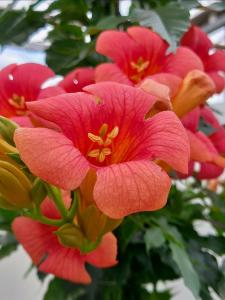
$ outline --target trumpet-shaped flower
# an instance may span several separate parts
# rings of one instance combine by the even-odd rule
[[[187,130],[190,142],[191,153],[191,157],[192,161],[189,166],[189,175],[193,174],[194,168],[194,161],[200,162],[200,168],[197,174],[197,178],[202,179],[209,179],[218,177],[223,171],[225,167],[225,158],[223,157],[225,154],[225,142],[224,144],[225,136],[225,132],[224,128],[220,125],[216,118],[208,107],[197,107],[197,108],[185,116],[182,120],[184,125]],[[205,125],[209,127],[207,135],[201,131],[200,121],[205,123]]]
[[[189,175],[193,174],[195,162],[200,163],[200,169],[197,175],[198,179],[210,178],[214,178],[218,176],[222,173],[225,166],[224,164],[225,160],[219,154],[225,155],[224,133],[225,131],[219,123],[209,108],[203,106],[208,98],[215,92],[215,86],[211,78],[205,73],[199,70],[193,70],[187,74],[185,78],[182,80],[176,76],[171,77],[166,74],[159,74],[152,76],[152,79],[169,86],[171,93],[171,101],[173,110],[182,120],[184,127],[186,128],[190,144],[190,157],[191,161],[189,165]],[[210,135],[206,136],[199,127],[200,117],[215,129]]]
[[[203,64],[197,55],[189,49],[185,47],[180,47],[176,50],[176,54],[165,55],[169,45],[158,35],[147,28],[134,26],[127,29],[127,32],[112,30],[105,31],[98,36],[96,47],[96,51],[110,58],[115,63],[107,63],[99,65],[96,69],[96,81],[114,81],[130,85],[139,83],[147,77],[159,73],[166,73],[175,75],[183,78],[190,70],[197,69],[203,70]]]
[[[174,113],[170,111],[161,112],[149,119],[144,118],[155,103],[155,98],[143,90],[116,83],[106,82],[85,87],[85,92],[61,95],[44,100],[28,103],[29,110],[42,118],[58,126],[58,132],[45,128],[23,128],[17,129],[14,138],[23,160],[34,174],[55,185],[67,190],[75,189],[80,186],[89,170],[93,169],[96,173],[96,180],[93,191],[94,200],[101,211],[110,217],[116,219],[138,211],[146,211],[159,209],[165,205],[170,187],[170,178],[155,162],[162,160],[175,169],[183,173],[187,171],[189,156],[189,143],[184,129],[181,123]]]
[[[54,72],[46,66],[38,64],[32,63],[24,63],[26,64],[19,65],[13,64],[6,67],[0,71],[0,83],[1,87],[0,92],[0,115],[10,118],[14,119],[19,125],[31,126],[31,123],[28,117],[28,113],[26,103],[37,99],[41,90],[41,85],[49,78],[54,76]]]
[[[116,264],[117,246],[116,239],[112,233],[109,233],[104,236],[99,246],[93,251],[84,255],[77,249],[63,246],[59,241],[55,233],[54,233],[57,229],[56,227],[45,225],[26,217],[18,217],[13,222],[12,228],[17,240],[20,242],[31,257],[34,264],[37,265],[40,271],[53,274],[58,277],[77,283],[87,284],[91,282],[90,276],[85,268],[85,264],[88,263],[100,268],[110,267]],[[59,219],[59,213],[55,207],[49,199],[45,199],[42,205],[42,213],[46,216],[55,219]]]
[[[192,25],[188,31],[186,32],[181,40],[181,45],[188,47],[194,51],[201,59],[204,65],[204,69],[213,80],[216,86],[216,91],[219,93],[224,89],[225,85],[225,78],[218,73],[221,71],[225,72],[225,52],[222,50],[217,50],[211,53],[214,49],[213,43],[211,41],[208,37],[206,33],[196,26]]]
[[[59,83],[59,86],[63,88],[66,92],[71,93],[82,91],[82,88],[86,86],[94,83],[94,68],[88,67],[80,67],[82,68],[77,68],[66,75],[63,80]]]

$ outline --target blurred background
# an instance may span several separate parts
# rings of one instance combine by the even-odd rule
[[[29,258],[20,245],[18,250],[4,260],[0,260],[0,282],[1,300],[39,300],[43,297],[48,281],[52,278],[49,276],[42,284],[36,276],[36,272],[30,270],[31,262]],[[0,47],[0,69],[9,64],[14,63],[18,64],[28,62],[34,62],[43,64],[47,61],[45,51],[51,42],[48,39],[48,32],[52,30],[52,25],[48,24],[30,36],[28,40],[20,46],[10,42]],[[190,11],[192,22],[202,27],[209,35],[214,44],[218,48],[225,49],[225,12],[215,10],[207,9],[207,7],[219,1],[209,0],[202,0],[201,3],[205,8],[195,8]],[[2,13],[9,8],[17,11],[26,10],[37,1],[30,0],[19,0],[15,1],[9,0],[0,0],[0,9]],[[180,280],[173,284],[168,283],[168,287],[172,287],[174,294],[174,300],[192,300],[193,298],[190,292],[184,286]],[[213,97],[209,103],[222,113],[218,115],[221,122],[225,124],[225,93]],[[120,14],[126,16],[132,1],[127,0],[122,0],[119,4]],[[45,11],[55,0],[40,1],[40,4],[35,6],[36,11]],[[199,230],[208,232],[211,228],[201,227],[199,226]],[[7,31],[7,28],[1,28],[1,31]],[[186,0],[187,3],[192,0]],[[216,296],[213,297],[217,300]]]

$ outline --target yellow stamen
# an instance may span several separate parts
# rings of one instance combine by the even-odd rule
[[[103,151],[101,151],[99,157],[98,158],[99,162],[103,162],[105,159],[105,155]]]
[[[109,128],[108,124],[104,123],[103,124],[99,130],[99,135],[96,135],[92,133],[88,133],[88,137],[92,142],[97,143],[101,147],[98,149],[94,149],[89,151],[87,155],[90,157],[96,158],[99,162],[103,162],[106,158],[106,156],[113,154],[111,148],[105,146],[112,144],[112,140],[118,136],[119,132],[119,128],[120,127],[116,126],[107,134],[108,128]]]
[[[137,63],[133,62],[133,61],[130,63],[132,68],[136,70],[139,73],[143,72],[144,70],[148,68],[149,64],[149,61],[144,61],[142,57],[140,57],[139,59],[138,57]]]
[[[111,149],[106,147],[107,148],[103,148],[101,152],[103,152],[105,156],[110,155],[112,153]]]
[[[100,149],[93,149],[95,150],[91,150],[88,154],[89,157],[98,157],[100,153]]]
[[[110,148],[103,148],[98,157],[99,162],[103,162],[105,160],[106,156],[110,155],[112,153]]]
[[[97,142],[99,145],[103,145],[103,139],[99,136],[95,135],[91,133],[88,133],[88,135],[89,139],[93,142]]]
[[[117,126],[115,126],[112,130],[107,136],[108,138],[113,139],[118,136],[119,131],[119,127]]]
[[[25,98],[22,96],[18,96],[17,94],[13,94],[12,98],[11,98],[8,100],[9,104],[18,109],[25,109]]]
[[[104,137],[108,130],[108,124],[104,123],[101,127],[99,131],[99,133],[100,137]]]

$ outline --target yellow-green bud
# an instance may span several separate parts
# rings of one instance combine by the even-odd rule
[[[27,208],[31,207],[32,202],[31,200],[30,193],[32,185],[28,178],[25,175],[18,167],[6,161],[0,160],[0,196],[2,200],[2,207],[8,207],[12,206],[16,208]],[[8,203],[4,205],[3,202],[7,202]],[[1,207],[1,202],[0,205]]]
[[[92,242],[86,239],[81,230],[77,225],[69,223],[67,223],[60,227],[55,233],[58,237],[59,242],[64,246],[66,247],[75,248],[79,250],[83,253],[87,253],[92,251],[97,247],[101,240],[100,237],[96,242]]]

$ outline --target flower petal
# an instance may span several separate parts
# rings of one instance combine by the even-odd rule
[[[196,132],[198,130],[200,115],[200,107],[197,107],[191,111],[183,117],[182,117],[181,121],[185,128],[191,130],[189,131]]]
[[[95,250],[89,253],[86,257],[86,261],[91,264],[97,267],[102,268],[109,267],[115,265],[117,262],[116,258],[117,254],[117,240],[115,236],[111,233],[108,233],[104,235],[100,244]]]
[[[205,69],[207,72],[212,71],[224,71],[225,73],[225,52],[222,50],[216,50],[215,53],[212,54],[208,56],[207,60],[203,61],[205,62]]]
[[[200,162],[208,162],[212,161],[213,157],[212,153],[209,150],[205,144],[202,140],[197,137],[199,136],[195,134],[188,130],[187,129],[188,138],[189,136],[190,148],[190,156],[191,160],[197,161]]]
[[[95,78],[96,82],[107,81],[112,81],[120,83],[129,85],[133,85],[133,84],[125,74],[116,64],[110,63],[105,63],[97,66],[95,70]]]
[[[130,61],[134,60],[135,62],[139,55],[140,50],[138,46],[132,38],[125,32],[114,30],[108,30],[103,32],[98,36],[98,38],[96,44],[96,51],[99,53],[104,55],[108,57],[118,64],[120,68],[125,69],[129,68],[130,62]]]
[[[42,88],[38,96],[38,99],[42,99],[51,97],[56,96],[62,94],[66,93],[65,92],[65,90],[63,90],[63,88],[56,86],[50,86],[52,87],[48,87],[43,89]]]
[[[82,68],[77,68],[71,72],[67,74],[63,80],[59,83],[59,86],[63,88],[66,92],[71,93],[82,91],[82,88],[86,86],[86,85],[93,84],[94,82],[94,68],[88,67],[80,67]]]
[[[9,104],[8,100],[11,96],[11,91],[10,89],[6,87],[7,83],[11,79],[10,75],[17,66],[16,64],[11,64],[1,70],[0,73],[0,81],[1,85],[0,94],[0,114],[7,117],[10,117],[14,115],[14,111],[13,107]]]
[[[218,93],[222,92],[225,86],[225,78],[218,74],[218,72],[214,72],[216,71],[212,72],[209,72],[207,73],[211,78],[214,82],[216,89],[216,93]]]
[[[198,27],[193,25],[189,28],[189,29],[184,35],[181,40],[181,45],[185,46],[190,48],[202,58],[204,58],[208,56],[208,53],[211,48],[213,48],[213,44],[212,43],[208,37],[208,35]]]
[[[224,170],[224,168],[220,168],[222,167],[216,165],[212,163],[202,163],[200,167],[200,170],[197,175],[197,178],[201,180],[204,179],[211,179],[219,177],[223,172]]]
[[[13,222],[12,228],[17,239],[20,242],[31,257],[35,265],[37,265],[40,271],[51,273],[58,277],[77,283],[83,283],[85,284],[90,283],[91,279],[85,268],[84,264],[84,260],[80,254],[78,250],[74,249],[66,248],[60,245],[56,237],[53,232],[54,231],[54,227],[47,226],[39,223],[28,218],[22,217],[17,217]]]
[[[220,154],[224,155],[225,157],[225,129],[221,126],[218,128],[217,128],[216,132],[209,136],[210,139],[213,144]]]
[[[137,26],[132,26],[127,29],[127,31],[129,35],[137,44],[142,46],[142,57],[144,58],[148,58],[150,64],[149,68],[150,68],[154,69],[156,65],[160,65],[164,62],[166,49],[168,48],[168,44],[156,33],[145,27]]]
[[[151,161],[145,160],[140,161],[130,161],[125,163],[112,165],[108,167],[100,168],[97,172],[97,181],[94,190],[94,198],[99,209],[108,216],[112,218],[118,219],[135,212],[156,210],[161,208],[165,205],[170,187],[170,179],[166,173],[161,168]]]
[[[62,134],[49,129],[41,128],[18,128],[15,133],[14,139],[22,159],[33,173],[50,183],[66,190],[71,190],[77,188],[81,183],[88,171],[89,167],[87,160],[82,156],[78,149],[74,147],[73,143]]]
[[[178,90],[182,82],[182,79],[179,77],[173,74],[167,73],[159,73],[147,77],[167,86],[170,88],[170,96],[171,98],[174,97]]]
[[[19,126],[24,127],[33,127],[33,125],[29,117],[27,116],[17,116],[10,118],[12,121],[16,122]]]
[[[165,64],[163,67],[162,72],[167,72],[179,76],[183,78],[191,71],[196,69],[197,70],[204,70],[203,64],[200,58],[191,50],[185,47],[178,47],[175,54],[171,54],[167,56],[167,59]]]
[[[215,129],[218,128],[222,127],[221,126],[219,122],[214,114],[210,108],[206,106],[205,106],[201,108],[200,113],[201,117]]]
[[[118,127],[121,121],[125,124],[126,120],[142,120],[147,113],[155,103],[156,101],[155,97],[149,93],[145,92],[141,89],[117,83],[111,82],[102,82],[97,84],[88,86],[84,88],[84,92],[85,91],[100,98],[100,99],[105,105],[109,111],[114,112],[118,119],[117,123]]]
[[[185,130],[180,121],[173,112],[168,111],[164,111],[157,114],[153,117],[147,120],[145,129],[146,133],[145,139],[143,143],[143,151],[152,153],[153,158],[162,160],[168,164],[173,168],[178,171],[182,173],[186,173],[188,169],[188,165],[190,154],[189,141]]]
[[[42,119],[46,120],[57,125],[67,137],[73,141],[75,145],[79,139],[79,136],[87,136],[86,127],[90,127],[89,123],[92,118],[93,120],[96,110],[96,102],[94,101],[94,97],[85,93],[75,93],[77,94],[67,93],[69,94],[64,94],[42,100],[33,102],[27,104],[29,110]]]
[[[32,63],[27,63],[19,65],[10,73],[10,74],[12,78],[7,83],[6,87],[10,90],[12,94],[14,93],[20,96],[23,96],[26,100],[27,101],[31,101],[36,99],[40,91],[41,85],[49,78],[54,76],[54,72],[49,68],[46,66],[40,64]]]
[[[145,79],[137,86],[146,92],[150,93],[151,95],[155,96],[158,101],[155,106],[160,110],[165,110],[169,109],[170,110],[172,109],[172,105],[170,99],[170,90],[168,86],[160,83],[152,79],[148,78]]]

